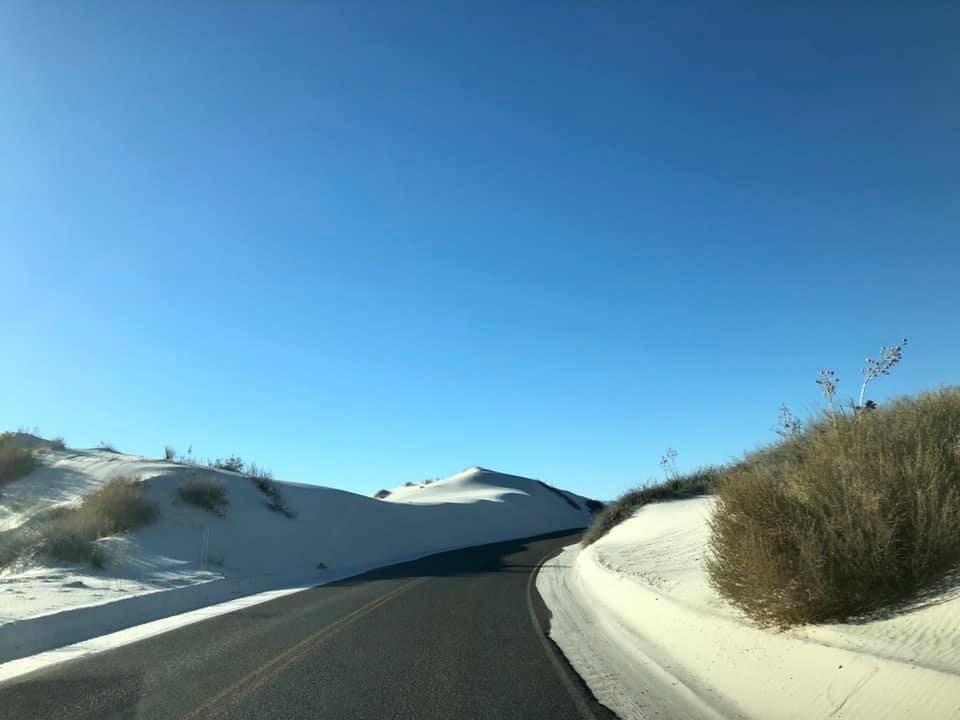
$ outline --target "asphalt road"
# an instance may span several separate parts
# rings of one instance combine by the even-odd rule
[[[424,719],[525,718],[606,720],[615,717],[595,702],[545,634],[549,615],[532,584],[533,573],[542,559],[579,537],[573,532],[454,551],[383,569],[220,616],[132,644],[25,675],[0,685],[0,718],[104,719],[109,718],[190,719],[223,718]]]

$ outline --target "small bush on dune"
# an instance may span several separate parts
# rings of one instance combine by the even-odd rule
[[[210,478],[190,478],[183,481],[178,489],[178,496],[184,502],[222,516],[229,503],[226,485],[220,481]]]
[[[48,516],[40,528],[40,549],[54,560],[72,562],[89,562],[98,568],[103,564],[102,550],[94,543],[98,539],[137,529],[154,521],[159,513],[155,504],[145,499],[143,483],[133,478],[119,477],[110,480],[98,490],[83,497],[80,507],[61,508]]]
[[[0,435],[0,486],[28,475],[35,468],[36,462],[34,454],[30,451],[20,447],[13,438],[12,434],[6,433]]]
[[[256,463],[252,463],[247,473],[248,479],[263,493],[268,495],[276,492],[276,486],[271,472],[264,468],[260,468]]]
[[[65,441],[62,436],[58,436],[49,441],[48,445],[50,449],[61,451],[66,449]]]
[[[99,519],[92,515],[74,510],[53,514],[41,528],[41,548],[44,554],[57,561],[82,563],[89,562],[92,566],[100,568],[104,566],[103,550],[94,542],[104,535]]]
[[[629,491],[614,501],[602,506],[581,540],[582,546],[587,546],[597,541],[617,525],[631,517],[636,510],[650,502],[671,499],[687,498],[712,492],[724,470],[714,466],[707,466],[687,475],[669,474],[666,481]]]
[[[218,469],[241,473],[243,472],[245,465],[244,461],[238,456],[232,455],[225,459],[218,458],[209,465],[216,469]]]
[[[175,461],[177,454],[176,450],[168,445],[164,447],[164,459],[168,461]]]
[[[115,534],[132,530],[152,522],[158,517],[158,510],[155,504],[145,499],[145,486],[139,479],[122,476],[113,478],[97,490],[83,497],[80,510],[102,520],[104,530],[109,534]]]
[[[281,514],[290,519],[297,517],[296,512],[289,507],[279,488],[273,479],[272,473],[265,469],[260,468],[253,462],[248,469],[247,476],[257,489],[265,496],[267,507],[271,510]]]
[[[960,387],[900,400],[865,412],[859,407],[852,415],[829,410],[777,444],[753,454],[728,470],[719,485],[717,506],[710,522],[712,556],[706,565],[712,585],[759,624],[785,627],[799,623],[847,619],[909,598],[938,581],[960,563]]]
[[[392,493],[386,489],[381,489],[374,494],[374,497],[378,499],[383,499],[389,496]]]

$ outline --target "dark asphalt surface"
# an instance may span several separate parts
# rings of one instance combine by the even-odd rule
[[[213,618],[122,647],[41,670],[0,685],[0,718],[103,719],[107,718],[258,719],[270,718],[379,719],[535,718],[608,720],[615,716],[594,701],[553,644],[544,637],[549,615],[530,580],[540,560],[578,539],[578,531],[454,551],[387,568]]]

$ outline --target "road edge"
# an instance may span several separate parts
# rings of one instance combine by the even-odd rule
[[[577,673],[561,650],[548,635],[549,625],[552,616],[549,609],[536,589],[536,579],[544,564],[562,551],[562,547],[547,553],[530,573],[527,585],[526,601],[530,618],[544,651],[583,720],[618,720],[618,716],[598,700],[584,680]],[[539,614],[534,597],[538,600],[541,607]]]

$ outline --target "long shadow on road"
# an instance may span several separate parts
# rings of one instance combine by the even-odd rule
[[[392,580],[410,577],[445,577],[466,576],[498,572],[528,574],[538,566],[526,562],[510,562],[509,557],[528,551],[532,543],[569,536],[572,543],[583,528],[573,528],[542,535],[467,548],[452,550],[428,556],[415,560],[381,568],[315,588],[342,587],[369,582],[373,580]]]

